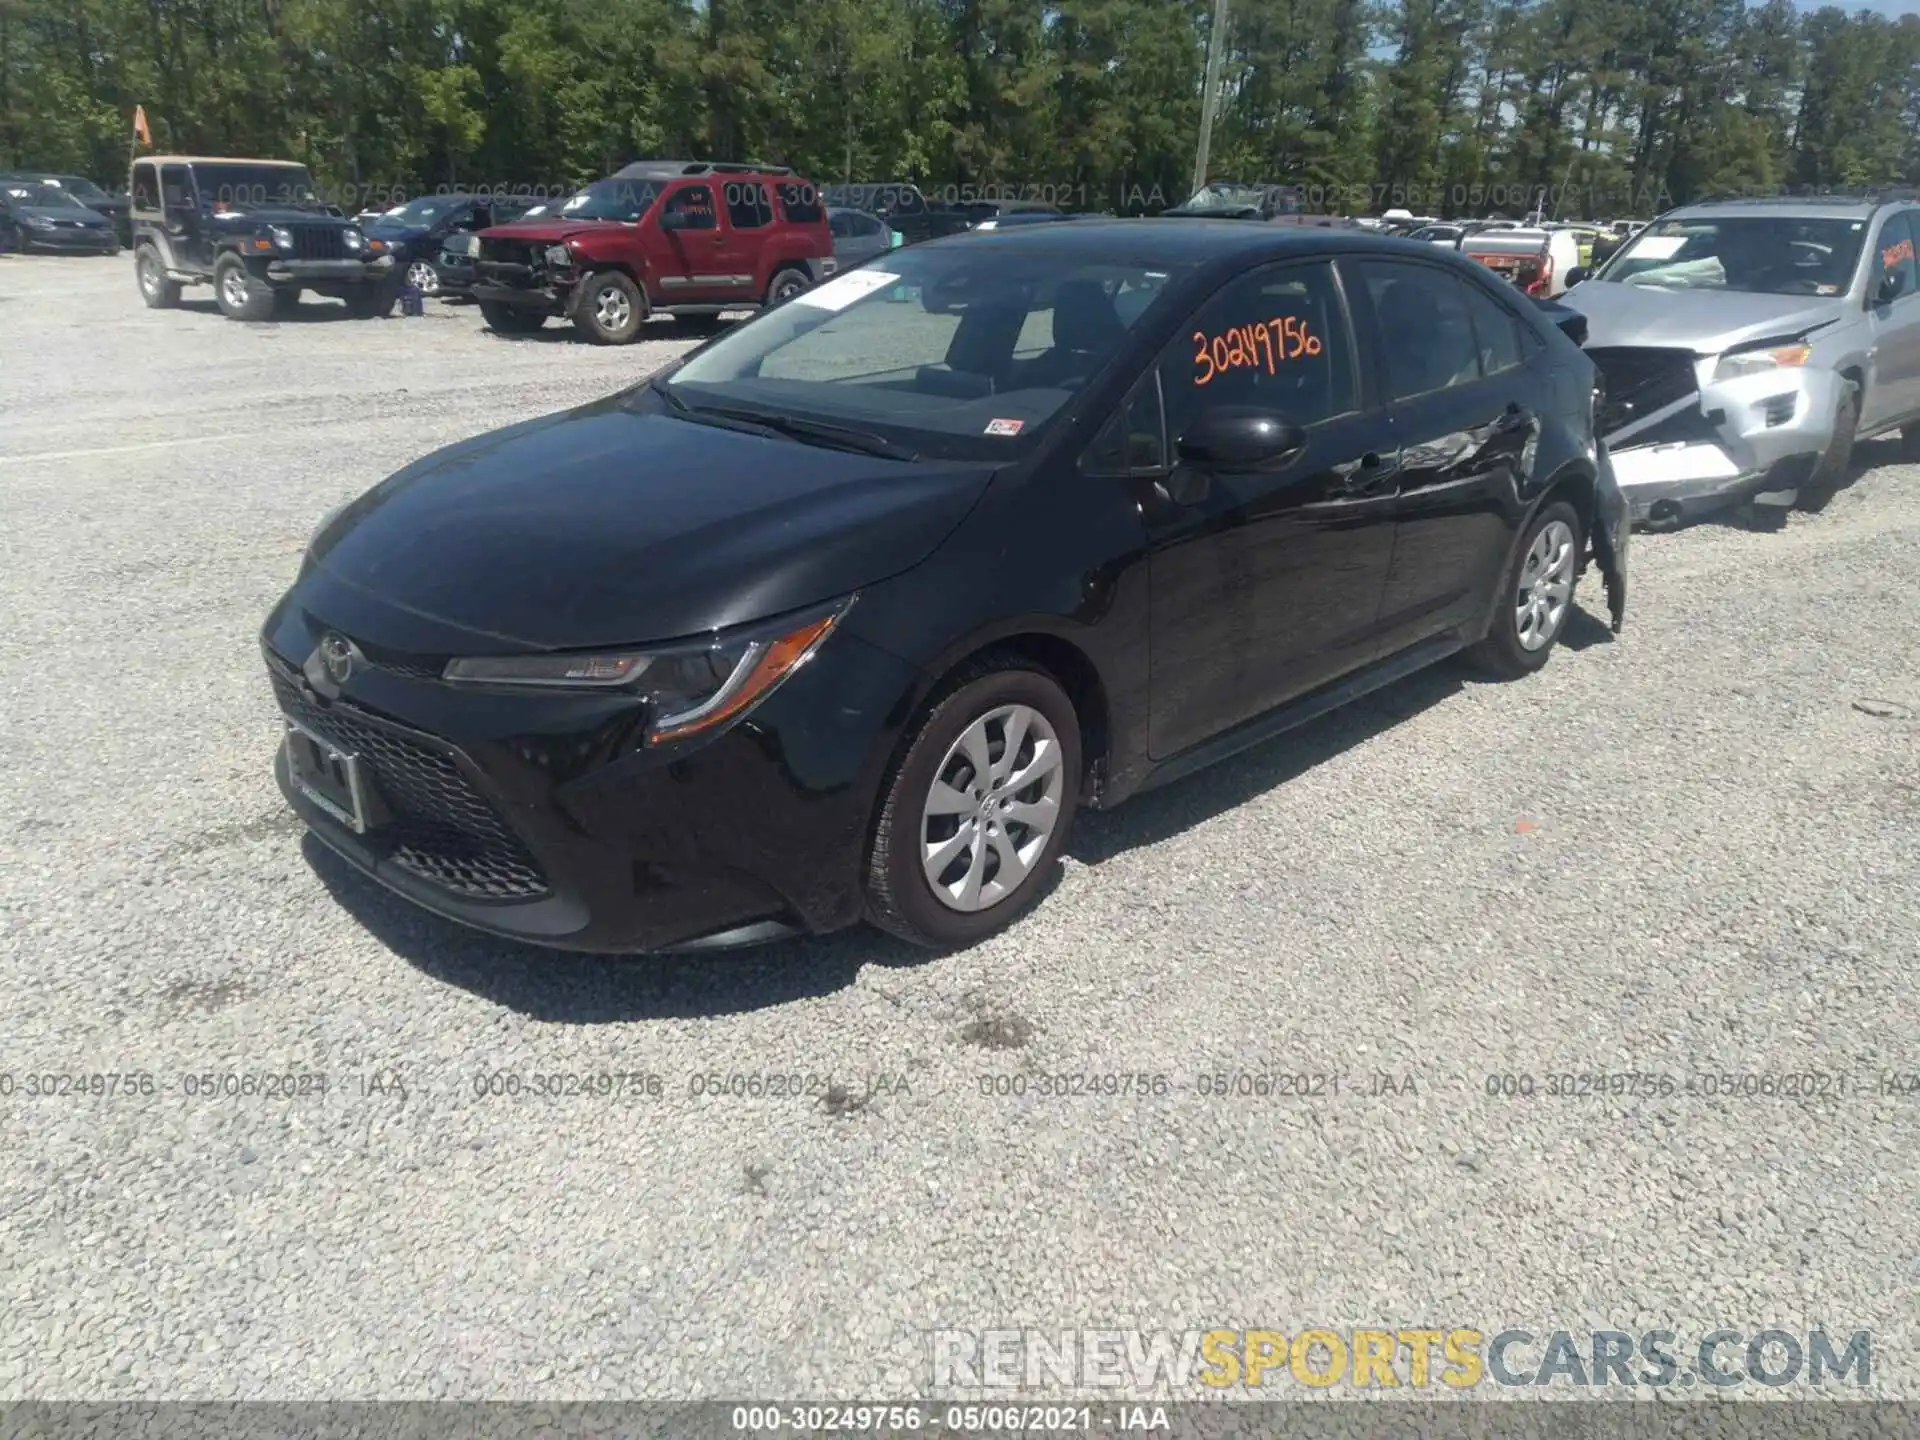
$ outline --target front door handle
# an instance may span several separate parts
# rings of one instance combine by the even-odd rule
[[[1400,468],[1400,453],[1396,450],[1391,452],[1368,452],[1356,460],[1336,464],[1333,468],[1342,492],[1351,495],[1364,495],[1376,492],[1396,475]]]

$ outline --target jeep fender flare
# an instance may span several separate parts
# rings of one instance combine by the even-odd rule
[[[180,264],[171,244],[171,238],[163,231],[154,230],[141,233],[136,235],[133,248],[136,255],[141,247],[146,246],[153,248],[158,255],[163,266],[170,272],[177,272],[184,268]]]

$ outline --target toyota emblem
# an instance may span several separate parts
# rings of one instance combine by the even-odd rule
[[[352,674],[357,653],[352,643],[345,637],[336,633],[328,633],[322,637],[318,649],[320,661],[327,677],[335,686],[343,686]]]

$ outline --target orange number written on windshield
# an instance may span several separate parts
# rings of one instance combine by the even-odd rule
[[[1240,368],[1264,368],[1273,375],[1279,363],[1305,356],[1318,356],[1323,350],[1322,340],[1311,332],[1304,317],[1286,316],[1255,324],[1236,326],[1210,337],[1205,331],[1194,332],[1196,376],[1193,384],[1203,387],[1221,373]]]

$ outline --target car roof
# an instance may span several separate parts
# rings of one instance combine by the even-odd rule
[[[253,166],[275,166],[306,169],[304,162],[275,159],[263,159],[229,156],[158,155],[136,156],[136,163],[175,164],[243,164]]]
[[[1882,207],[1883,202],[1853,197],[1772,197],[1767,199],[1706,201],[1691,203],[1667,212],[1658,217],[1661,222],[1676,220],[1742,218],[1811,218],[1866,219]]]
[[[924,242],[921,247],[999,246],[1025,254],[1056,254],[1090,260],[1110,259],[1149,263],[1232,264],[1311,255],[1366,254],[1431,259],[1437,252],[1427,244],[1356,229],[1262,224],[1230,219],[1092,218],[1065,223],[1024,225],[985,232],[971,231]]]

